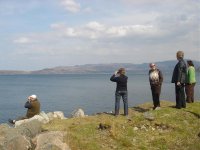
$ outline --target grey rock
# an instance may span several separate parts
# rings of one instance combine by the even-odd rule
[[[37,136],[33,139],[33,143],[37,144],[36,145],[36,146],[35,150],[70,150],[70,149],[67,144],[63,142],[64,138],[64,132],[58,131],[50,131],[52,132],[48,132],[42,133]]]
[[[83,110],[79,108],[78,110],[74,110],[71,115],[72,115],[73,118],[84,117],[85,117],[84,111]]]
[[[28,150],[32,148],[32,146],[29,138],[25,136],[20,134],[16,128],[12,128],[8,126],[4,125],[0,125],[0,149],[3,150]]]
[[[36,120],[32,120],[32,121],[24,123],[17,127],[16,128],[17,131],[22,135],[24,135],[31,138],[35,137],[37,134],[41,133],[42,129],[42,125],[41,122],[40,122]]]
[[[155,118],[153,114],[149,112],[145,112],[144,114],[144,118],[150,121],[156,120],[155,119]]]
[[[4,144],[3,148],[6,150],[29,150],[33,147],[32,146],[29,139],[28,140],[25,136],[19,135],[13,135],[13,137],[7,138],[5,143]]]

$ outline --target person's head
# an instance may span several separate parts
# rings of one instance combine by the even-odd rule
[[[149,66],[151,69],[155,70],[156,69],[156,65],[154,63],[150,63]]]
[[[125,75],[126,73],[126,72],[125,68],[120,68],[118,71],[119,74],[121,75]]]
[[[188,66],[193,66],[194,67],[193,61],[192,60],[188,60],[187,62]]]
[[[32,95],[28,97],[28,100],[32,101],[37,100],[37,96],[36,95]]]
[[[176,54],[177,59],[179,60],[184,58],[184,52],[182,51],[178,51]]]

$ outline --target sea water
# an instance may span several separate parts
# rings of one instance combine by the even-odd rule
[[[14,119],[16,117],[25,115],[26,111],[24,105],[29,95],[36,94],[41,104],[41,110],[45,112],[62,111],[64,112],[65,116],[70,116],[73,110],[81,108],[89,115],[100,112],[108,112],[114,110],[114,94],[116,86],[116,83],[110,81],[111,74],[68,74],[64,75],[0,75],[0,123],[7,122],[8,118]],[[145,102],[152,102],[152,97],[148,78],[148,74],[144,73],[142,74],[127,74],[128,78],[128,92],[129,108]],[[170,83],[171,81],[171,74],[164,74],[164,81],[162,87],[161,100],[167,100],[175,102],[175,91],[174,84]],[[199,85],[200,78],[197,74],[197,83],[195,87],[195,99],[200,100],[200,83]],[[121,109],[122,107],[122,103],[121,101]]]

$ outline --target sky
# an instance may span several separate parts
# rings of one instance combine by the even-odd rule
[[[60,66],[68,66],[88,64],[126,63],[132,63],[136,64],[161,61],[176,59],[176,53],[179,49],[185,52],[185,59],[200,60],[200,0],[115,0],[19,0],[0,0],[0,70],[37,70],[45,68]]]

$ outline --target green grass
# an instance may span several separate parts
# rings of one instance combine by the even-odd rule
[[[152,110],[152,103],[146,103],[137,107],[129,108],[129,119],[121,115],[117,117],[107,114],[103,114],[94,116],[90,116],[82,118],[74,118],[63,120],[54,120],[47,124],[43,126],[44,130],[52,131],[53,130],[66,131],[65,142],[70,146],[72,150],[115,150],[138,150],[136,149],[143,150],[200,150],[200,137],[198,137],[198,133],[200,133],[200,101],[191,104],[187,104],[187,109],[176,109],[171,107],[174,103],[166,101],[161,101],[162,110]],[[148,112],[156,118],[152,121],[147,120],[144,116],[144,112]],[[100,123],[110,126],[112,127],[107,129],[102,130],[98,129]],[[137,126],[138,130],[134,130]]]

